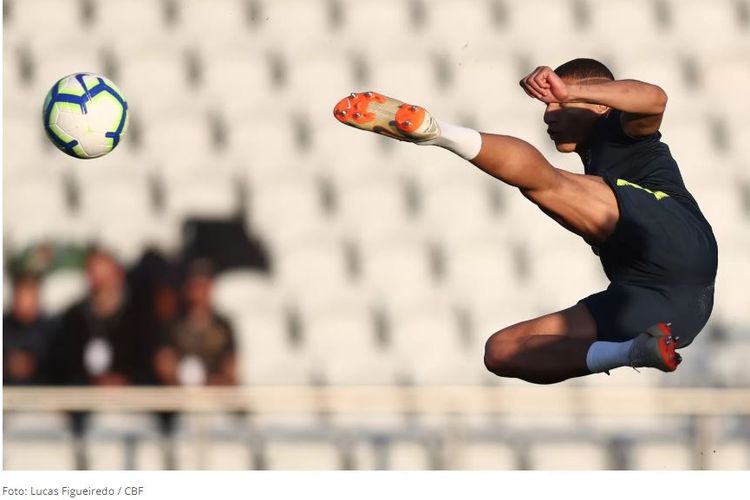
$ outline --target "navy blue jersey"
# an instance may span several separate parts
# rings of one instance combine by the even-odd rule
[[[667,145],[660,140],[660,133],[638,138],[629,137],[622,129],[620,111],[614,110],[601,118],[594,127],[588,161],[584,168],[587,174],[600,176],[613,188],[619,205],[620,219],[613,235],[596,250],[600,257],[605,271],[611,281],[633,283],[673,283],[708,284],[713,282],[717,265],[717,247],[711,228],[701,212],[697,203],[685,186],[678,167]]]
[[[713,307],[714,285],[718,260],[717,246],[711,227],[702,214],[697,203],[685,186],[676,163],[659,133],[640,138],[629,137],[623,131],[620,120],[622,112],[613,110],[596,123],[585,170],[587,174],[601,176],[612,189],[618,202],[619,218],[613,234],[595,250],[611,283],[606,290],[583,299],[597,325],[598,338],[602,340],[621,341],[633,338],[656,322],[672,322],[672,332],[680,338],[680,347],[688,345],[702,329],[710,316]]]
[[[647,136],[635,138],[627,135],[621,127],[621,111],[613,109],[608,114],[599,119],[593,130],[593,136],[590,146],[590,161],[585,167],[585,174],[601,176],[606,179],[624,179],[655,191],[665,192],[699,214],[700,210],[695,200],[686,188],[677,164],[672,156],[668,146],[662,142],[660,132]]]

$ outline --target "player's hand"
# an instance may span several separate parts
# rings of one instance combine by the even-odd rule
[[[563,81],[550,67],[544,66],[540,66],[533,71],[519,82],[520,85],[529,96],[537,99],[545,103],[555,103],[564,102],[568,97],[568,90],[566,85]]]

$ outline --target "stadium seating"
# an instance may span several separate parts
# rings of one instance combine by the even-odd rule
[[[341,452],[334,444],[324,441],[306,441],[294,442],[272,441],[265,444],[264,455],[266,468],[272,470],[334,470],[341,468]]]
[[[3,470],[75,470],[75,461],[69,440],[20,440],[4,439]]]
[[[637,416],[487,415],[480,406],[475,415],[255,413],[229,424],[226,416],[212,420],[206,444],[190,438],[200,422],[181,419],[174,445],[174,464],[168,464],[169,444],[144,415],[121,419],[95,418],[84,440],[91,468],[269,469],[551,469],[616,467],[608,440],[627,440],[626,466],[637,469],[747,468],[750,462],[748,439],[732,439],[699,458],[684,438],[691,430],[688,417],[657,415],[651,389],[657,387],[749,387],[746,362],[750,353],[750,310],[746,293],[750,236],[750,131],[746,91],[750,86],[748,3],[744,0],[351,0],[4,0],[4,229],[6,256],[46,239],[83,244],[93,240],[110,247],[125,264],[132,264],[149,243],[174,253],[179,249],[182,224],[188,216],[223,217],[239,215],[270,250],[271,274],[234,270],[217,275],[214,304],[235,326],[241,383],[252,386],[417,385],[528,386],[524,381],[495,378],[481,363],[486,338],[508,325],[568,306],[607,285],[597,258],[587,245],[549,219],[517,192],[441,149],[400,143],[343,127],[332,117],[333,104],[352,91],[376,90],[429,108],[442,120],[520,137],[538,147],[557,167],[583,172],[578,155],[557,155],[542,122],[543,105],[526,97],[517,84],[526,71],[583,55],[604,59],[617,76],[659,83],[670,97],[661,132],[720,242],[720,263],[713,318],[686,354],[678,375],[624,369],[571,381],[562,386],[637,388],[645,406]],[[88,162],[69,159],[46,139],[39,118],[43,97],[57,78],[78,71],[100,72],[114,79],[130,102],[131,122],[123,143],[109,156]],[[75,469],[77,449],[62,415],[5,415],[4,468]],[[79,270],[49,274],[42,283],[42,306],[54,315],[80,297],[86,285]],[[430,438],[468,430],[486,434],[438,443]],[[320,433],[331,429],[346,432],[351,443]],[[261,440],[246,439],[245,431],[257,433]],[[226,439],[240,428],[243,439]]]
[[[473,442],[468,442],[457,448],[455,455],[451,454],[449,460],[446,464],[446,468],[450,469],[473,470],[512,470],[518,467],[516,456],[514,450],[509,446],[504,444]]]
[[[605,448],[595,443],[588,443],[580,441],[572,441],[570,442],[555,442],[533,445],[529,452],[529,462],[532,469],[539,470],[605,470],[610,468]]]
[[[687,444],[678,442],[667,442],[663,443],[657,442],[636,443],[631,451],[630,462],[631,469],[640,470],[687,470],[693,468],[695,458]]]
[[[417,441],[396,441],[389,443],[386,458],[389,470],[430,470],[435,468],[435,464],[425,443]]]
[[[84,274],[77,270],[62,270],[48,275],[42,283],[41,298],[42,309],[49,314],[59,314],[63,312],[71,305],[83,296],[87,287]]]
[[[747,442],[727,442],[719,444],[716,450],[712,450],[704,453],[708,463],[708,469],[715,470],[746,470],[750,469],[750,447]]]

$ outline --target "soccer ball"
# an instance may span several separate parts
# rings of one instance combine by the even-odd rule
[[[45,131],[50,139],[57,148],[73,157],[86,159],[99,157],[108,153],[118,145],[127,128],[129,118],[128,105],[123,95],[114,83],[102,76],[90,73],[77,73],[65,77],[56,82],[46,96],[42,112]]]

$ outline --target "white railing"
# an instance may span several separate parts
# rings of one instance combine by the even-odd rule
[[[750,389],[681,388],[535,387],[431,386],[404,387],[400,386],[256,386],[252,387],[178,388],[148,387],[103,388],[81,387],[44,387],[28,388],[6,387],[3,392],[4,410],[9,411],[54,411],[77,410],[102,411],[183,411],[192,412],[249,410],[258,413],[342,412],[350,413],[391,412],[482,414],[515,414],[654,415],[750,415]]]

